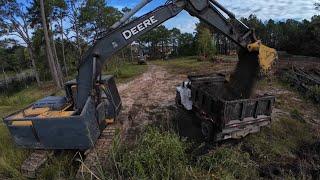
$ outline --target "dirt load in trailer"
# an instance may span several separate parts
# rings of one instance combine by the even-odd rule
[[[215,74],[211,75],[189,76],[187,81],[183,82],[183,84],[177,88],[176,104],[179,110],[178,113],[194,113],[196,121],[200,124],[202,136],[209,141],[219,141],[229,139],[237,139],[242,138],[249,134],[259,132],[261,128],[270,124],[271,122],[271,115],[273,106],[275,101],[275,97],[270,95],[256,96],[252,98],[233,100],[227,100],[223,97],[226,80],[225,76],[220,74]],[[185,122],[183,119],[178,119],[178,125]]]

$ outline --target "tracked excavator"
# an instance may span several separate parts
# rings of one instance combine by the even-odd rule
[[[130,21],[129,18],[138,10],[147,4],[151,0],[144,0],[135,8],[117,23],[101,38],[96,41],[93,45],[85,54],[79,63],[78,72],[76,79],[65,84],[66,97],[47,97],[34,103],[22,110],[5,117],[4,121],[8,128],[16,144],[23,148],[36,149],[73,149],[84,150],[93,147],[96,141],[99,137],[103,129],[111,123],[115,122],[121,110],[122,104],[115,82],[114,77],[109,75],[105,76],[102,75],[102,67],[114,54],[134,41],[144,34],[166,21],[174,17],[184,10],[192,16],[196,17],[227,37],[240,47],[239,61],[240,67],[252,64],[258,64],[260,69],[266,71],[269,69],[276,58],[276,51],[263,45],[255,36],[255,32],[240,21],[236,19],[235,15],[227,10],[215,0],[176,0],[168,1],[163,5],[140,17]],[[231,94],[244,94],[241,88]],[[250,79],[250,73],[245,72],[249,75],[241,75],[241,77]],[[247,81],[247,79],[241,79],[237,81],[238,75],[235,75],[236,82],[243,81]]]

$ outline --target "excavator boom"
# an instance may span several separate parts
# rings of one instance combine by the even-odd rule
[[[257,40],[254,31],[235,18],[234,14],[225,9],[221,4],[214,0],[176,0],[165,4],[146,14],[128,23],[123,25],[123,20],[115,25],[116,28],[112,30],[105,36],[98,40],[87,52],[80,63],[77,79],[77,88],[76,109],[80,111],[83,109],[88,97],[94,93],[94,86],[99,76],[101,76],[101,69],[106,60],[110,59],[110,57],[123,48],[137,39],[142,35],[153,29],[167,20],[173,18],[183,10],[186,10],[189,14],[198,18],[216,30],[222,33],[231,40],[237,44],[242,48],[248,50],[260,52],[259,59],[259,63],[263,69],[268,70],[276,57],[276,51],[263,45],[256,46]],[[256,48],[249,48],[253,46]]]

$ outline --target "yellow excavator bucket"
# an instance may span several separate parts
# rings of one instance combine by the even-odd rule
[[[248,50],[251,52],[255,51],[259,52],[259,62],[261,69],[265,72],[269,71],[271,69],[272,65],[278,58],[277,51],[274,49],[269,47],[262,44],[261,41],[257,41],[257,42],[249,44],[248,46]]]

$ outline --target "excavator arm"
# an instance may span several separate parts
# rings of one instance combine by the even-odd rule
[[[189,14],[198,18],[226,36],[246,51],[256,51],[260,53],[259,58],[260,65],[264,70],[268,69],[276,58],[276,51],[263,45],[256,39],[254,31],[236,19],[234,15],[226,9],[215,0],[176,0],[165,4],[146,14],[126,24],[121,24],[106,35],[98,40],[86,53],[83,57],[79,65],[77,80],[77,98],[75,104],[77,110],[82,110],[89,96],[94,96],[95,92],[94,88],[99,76],[101,76],[101,69],[104,63],[109,59],[117,52],[139,38],[141,36],[169,19],[173,18],[183,10],[186,10]]]

